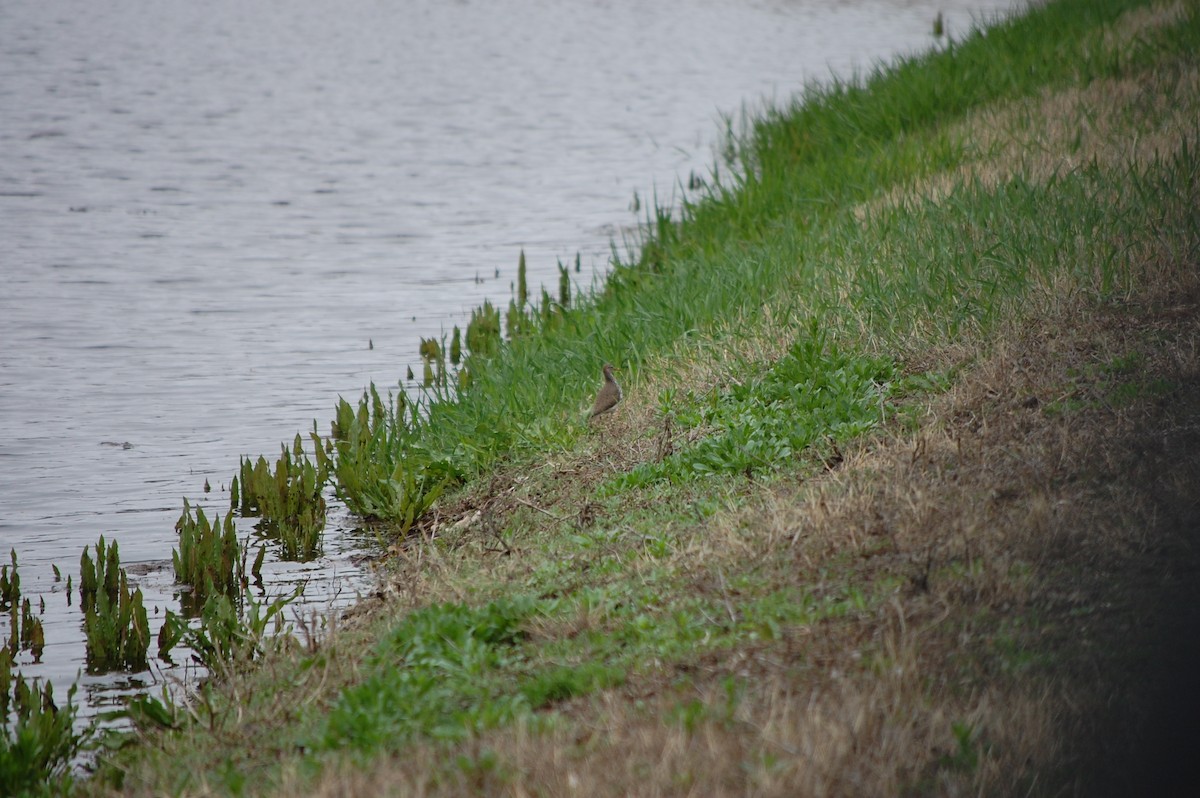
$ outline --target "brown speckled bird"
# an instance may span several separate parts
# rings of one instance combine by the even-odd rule
[[[597,396],[589,416],[589,420],[612,410],[620,401],[622,397],[622,389],[613,376],[614,367],[606,363],[603,367],[604,383]]]

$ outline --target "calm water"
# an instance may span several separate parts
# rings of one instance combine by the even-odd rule
[[[170,558],[183,496],[214,510],[228,508],[226,488],[241,455],[277,455],[279,444],[318,421],[325,433],[338,395],[354,399],[369,382],[393,388],[416,356],[418,338],[447,331],[486,297],[506,303],[520,248],[527,252],[532,283],[556,284],[555,261],[582,257],[582,286],[605,271],[610,240],[636,219],[629,209],[633,193],[667,199],[691,171],[707,172],[720,114],[786,97],[811,81],[933,45],[932,20],[940,10],[952,35],[1012,4],[985,0],[464,0],[109,0],[5,0],[0,6],[0,553],[17,550],[24,594],[45,602],[46,652],[40,664],[21,654],[20,671],[67,686],[85,668],[81,615],[66,599],[65,576],[78,577],[80,552],[102,535],[120,542],[122,561],[145,592],[154,630],[175,599]],[[271,563],[273,591],[306,580],[310,606],[319,609],[349,601],[369,586],[352,518],[334,507],[321,560],[307,564]],[[90,707],[181,672],[158,663],[151,672],[127,678],[83,677]]]

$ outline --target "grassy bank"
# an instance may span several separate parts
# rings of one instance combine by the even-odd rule
[[[1168,684],[1191,660],[1158,658],[1157,630],[1189,630],[1190,583],[1200,445],[1200,299],[1197,210],[1200,18],[1189,4],[1065,0],[857,82],[822,89],[747,124],[714,182],[674,214],[654,210],[642,246],[618,257],[613,276],[595,298],[528,313],[537,326],[472,366],[469,389],[418,414],[377,401],[335,455],[386,530],[413,524],[384,567],[384,588],[354,614],[202,689],[189,707],[147,714],[145,732],[80,789],[99,794],[887,794],[1103,792],[1172,772],[1145,762],[1185,763],[1146,731],[1171,731],[1148,684]],[[605,360],[621,369],[627,397],[612,416],[590,426],[580,420]],[[424,516],[409,515],[399,496],[434,496]],[[390,487],[381,488],[372,453],[386,453]]]

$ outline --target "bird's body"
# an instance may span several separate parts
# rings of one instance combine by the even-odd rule
[[[622,389],[613,376],[613,366],[605,363],[603,367],[604,383],[597,396],[589,416],[589,420],[613,410],[622,398]]]

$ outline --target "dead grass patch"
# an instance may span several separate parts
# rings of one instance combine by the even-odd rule
[[[1108,169],[1147,165],[1155,159],[1169,159],[1190,141],[1200,109],[1197,105],[1200,70],[1193,66],[1177,72],[1173,69],[1147,71],[1135,76],[1094,80],[1087,85],[1045,90],[1032,97],[1004,103],[976,114],[949,131],[950,139],[962,142],[967,155],[957,169],[938,173],[912,186],[903,186],[861,206],[856,212],[860,220],[887,208],[910,207],[915,203],[943,201],[957,185],[975,180],[989,189],[1019,176],[1036,184],[1090,165]],[[1127,50],[1148,33],[1177,23],[1188,14],[1185,4],[1177,2],[1127,12],[1104,40],[1104,48]]]

